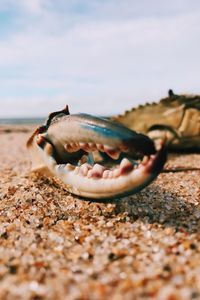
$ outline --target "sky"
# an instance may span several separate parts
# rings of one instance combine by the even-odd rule
[[[47,116],[49,112],[60,110],[68,103],[71,113],[82,112],[99,115],[108,115],[120,113],[136,105],[158,100],[166,96],[169,88],[173,89],[175,93],[200,93],[200,0],[170,0],[166,1],[154,0],[19,0],[0,0],[0,118],[9,117],[40,117]]]

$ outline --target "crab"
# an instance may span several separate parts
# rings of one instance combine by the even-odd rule
[[[36,129],[27,142],[27,146],[31,154],[33,171],[55,177],[61,181],[69,192],[78,196],[95,199],[105,199],[120,198],[140,191],[154,180],[162,170],[167,158],[167,150],[200,150],[200,96],[176,96],[170,89],[168,98],[163,99],[158,103],[144,105],[120,115],[109,118],[101,118],[85,114],[70,114],[68,108],[50,114],[45,124]]]

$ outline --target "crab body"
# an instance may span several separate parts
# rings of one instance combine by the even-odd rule
[[[169,150],[182,151],[200,151],[200,95],[193,96],[187,95],[175,95],[172,90],[169,90],[169,96],[156,103],[141,105],[138,107],[124,113],[124,114],[112,117],[112,119],[121,123],[131,129],[145,134],[154,139],[159,138],[165,138],[167,141]]]

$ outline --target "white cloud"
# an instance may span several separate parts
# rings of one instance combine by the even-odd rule
[[[145,1],[137,2],[128,0],[115,2],[85,1],[88,12],[75,12],[75,6],[79,5],[79,1],[72,1],[74,5],[66,6],[64,1],[58,1],[59,5],[55,11],[51,0],[24,1],[20,0],[21,9],[28,14],[42,16],[25,21],[26,26],[6,37],[0,44],[0,95],[1,107],[0,116],[11,115],[11,110],[6,103],[13,103],[12,108],[21,107],[13,110],[12,114],[22,115],[26,113],[38,114],[38,107],[40,107],[40,115],[45,114],[49,111],[58,109],[65,104],[66,100],[74,107],[75,112],[84,110],[86,112],[103,114],[118,113],[144,100],[155,100],[165,95],[168,88],[173,88],[178,92],[190,92],[199,93],[199,75],[200,65],[199,61],[200,43],[200,13],[194,9],[197,1],[191,1],[190,7],[188,1],[183,1],[181,7],[179,0],[174,1],[173,10],[166,2],[163,8],[161,4],[156,6],[157,0],[153,0],[154,6],[148,11],[150,5],[144,6]],[[130,18],[130,12],[135,13],[135,18]],[[63,5],[66,10],[66,16],[61,9]],[[76,13],[81,17],[75,20]],[[38,104],[45,98],[43,105]],[[143,14],[140,16],[143,7]],[[5,74],[1,73],[6,70]]]
[[[20,5],[22,9],[26,12],[33,14],[41,14],[43,11],[43,6],[45,2],[45,0],[20,0],[19,2],[18,0],[18,5]]]
[[[1,0],[0,6],[0,10],[13,10],[17,11],[21,13],[26,13],[35,15],[40,14],[44,11],[45,5],[49,4],[49,0],[17,0],[19,1],[11,0]]]

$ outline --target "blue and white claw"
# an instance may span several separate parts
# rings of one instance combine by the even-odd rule
[[[154,142],[144,135],[135,132],[117,123],[105,119],[92,116],[85,114],[70,115],[67,108],[62,111],[51,114],[45,125],[37,129],[27,143],[32,156],[33,166],[34,171],[46,172],[58,178],[64,183],[66,188],[71,193],[83,197],[97,199],[103,199],[120,198],[138,192],[154,180],[161,171],[166,161],[166,151],[162,142],[155,147]],[[87,154],[96,152],[104,153],[111,161],[105,165],[102,161],[91,164],[87,162]],[[143,160],[139,162],[134,162],[129,157],[143,155]]]

